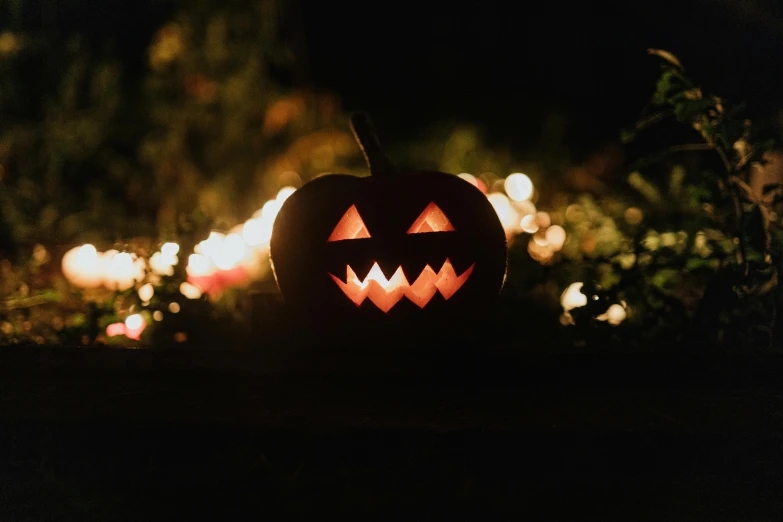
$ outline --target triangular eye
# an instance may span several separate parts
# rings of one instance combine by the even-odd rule
[[[340,220],[329,237],[328,242],[340,241],[344,240],[368,238],[371,237],[368,230],[358,212],[355,205],[352,205],[345,213]]]
[[[454,231],[454,228],[441,209],[433,202],[431,202],[408,230],[407,233],[411,234],[437,232],[443,232]]]

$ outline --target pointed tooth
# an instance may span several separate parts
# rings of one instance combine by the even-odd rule
[[[436,273],[439,272],[448,257],[444,252],[444,254],[438,253],[432,253],[429,258],[428,263],[433,269]]]
[[[409,284],[413,284],[417,279],[423,271],[426,266],[426,263],[418,260],[407,260],[403,261],[401,265],[405,276]]]
[[[377,262],[382,272],[387,280],[391,280],[400,265],[396,262],[394,262],[388,259],[378,259]]]
[[[406,290],[406,295],[410,301],[412,301],[421,308],[425,307],[431,299],[438,291],[437,286],[438,276],[436,272],[427,266],[416,280]]]
[[[439,310],[442,310],[445,305],[447,301],[440,293],[441,292],[436,292],[431,299],[428,304],[428,310],[432,313],[437,314]]]
[[[449,261],[451,262],[457,276],[462,275],[475,262],[475,258],[474,254],[468,251],[466,252],[462,252],[458,249],[453,254],[448,256]]]
[[[340,282],[335,276],[331,276],[337,285],[343,292],[355,305],[360,306],[366,298],[366,289],[358,288],[355,282],[355,277],[349,268],[349,273],[347,278],[350,282],[346,283]]]
[[[364,281],[372,268],[375,262],[373,258],[365,255],[366,256],[357,257],[353,258],[349,264],[354,271],[360,281]]]
[[[402,255],[406,259],[402,264],[406,276],[411,284],[417,279],[428,264],[431,266],[431,252],[425,251],[409,250]],[[436,271],[440,267],[431,267]]]
[[[452,265],[450,263],[445,265],[439,274],[439,279],[436,284],[440,294],[447,300],[451,298],[464,284],[469,279],[472,274],[473,268],[472,266],[460,275],[457,275]]]
[[[335,258],[329,258],[327,261],[327,269],[329,273],[337,278],[344,283],[347,282],[346,274],[348,265],[343,261],[340,261]]]

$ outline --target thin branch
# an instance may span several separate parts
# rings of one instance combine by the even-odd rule
[[[714,148],[713,146],[708,143],[696,143],[692,144],[687,144],[672,146],[664,150],[664,153],[671,153],[683,151],[697,151],[710,150]]]
[[[723,164],[726,171],[729,176],[733,174],[734,170],[729,159],[726,155],[722,148],[717,145],[711,138],[704,136],[707,142],[716,152],[719,156]]]
[[[743,224],[743,213],[740,195],[739,186],[731,181],[735,170],[726,154],[722,148],[716,144],[712,138],[702,133],[706,141],[716,152],[720,158],[726,171],[727,179],[731,187],[732,196],[737,230],[737,236],[739,240],[738,262],[743,266],[745,278],[749,275],[750,269],[747,253],[747,247],[744,232],[742,228]]]
[[[649,117],[645,120],[636,123],[635,128],[638,131],[642,130],[653,124],[663,120],[668,117],[674,115],[674,109],[669,109],[657,113]]]
[[[32,308],[41,305],[56,302],[56,298],[52,298],[52,296],[44,295],[39,295],[26,298],[14,299],[10,299],[0,304],[0,310],[5,312],[20,309]]]

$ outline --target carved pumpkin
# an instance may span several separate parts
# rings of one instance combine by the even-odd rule
[[[437,328],[474,316],[487,307],[497,295],[503,283],[506,269],[506,237],[496,213],[484,195],[472,185],[456,176],[437,172],[399,172],[383,156],[365,118],[356,115],[352,121],[353,129],[370,167],[371,176],[363,178],[339,174],[324,175],[309,182],[286,200],[276,218],[270,244],[273,269],[284,300],[305,318],[313,319],[338,330],[397,325]]]

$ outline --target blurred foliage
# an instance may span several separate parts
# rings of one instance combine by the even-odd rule
[[[662,71],[649,106],[633,129],[623,132],[623,140],[629,144],[647,141],[640,150],[660,149],[658,153],[646,153],[628,167],[627,179],[608,194],[560,194],[551,219],[566,228],[568,238],[550,276],[564,287],[573,281],[582,281],[587,304],[568,311],[562,322],[575,324],[571,328],[575,340],[599,346],[610,342],[624,347],[645,346],[675,347],[683,340],[690,346],[721,346],[727,349],[767,349],[783,347],[783,328],[780,324],[781,287],[778,283],[783,245],[781,214],[782,191],[780,157],[769,153],[773,143],[755,136],[751,122],[741,117],[741,106],[704,92],[687,77],[681,64],[668,51],[650,51],[662,60]],[[616,327],[598,319],[610,303],[622,303],[628,318]]]
[[[362,172],[364,168],[337,97],[291,86],[299,58],[285,32],[290,17],[286,3],[275,0],[213,2],[203,0],[187,3],[150,38],[142,80],[127,76],[122,62],[109,51],[90,46],[78,33],[60,42],[32,32],[0,30],[0,258],[5,258],[0,312],[1,340],[74,343],[91,342],[98,336],[98,321],[115,320],[128,312],[127,295],[95,291],[85,297],[68,286],[59,273],[59,261],[69,246],[87,242],[109,249],[136,251],[145,238],[175,239],[187,253],[214,228],[226,229],[247,218],[282,186],[299,184],[324,171]],[[191,338],[222,338],[223,330],[239,331],[234,292],[226,292],[217,308],[204,299],[200,308],[188,300],[174,323],[190,322]],[[186,276],[181,262],[169,298],[182,297],[176,289]],[[42,267],[31,262],[35,251],[50,249]],[[225,328],[214,319],[231,317]],[[71,323],[80,335],[69,334]],[[198,325],[209,332],[193,332]],[[45,308],[49,315],[37,316]]]
[[[285,3],[273,0],[251,2],[191,2],[153,35],[148,48],[148,66],[140,83],[125,76],[122,63],[108,53],[90,48],[78,34],[64,41],[33,44],[23,33],[3,32],[0,43],[0,247],[8,255],[12,247],[83,242],[111,242],[130,237],[176,234],[178,224],[197,212],[230,224],[246,218],[283,185],[292,184],[329,170],[353,171],[362,165],[336,97],[298,89],[285,84],[297,61],[282,34]],[[51,82],[34,104],[26,95],[26,87]]]

